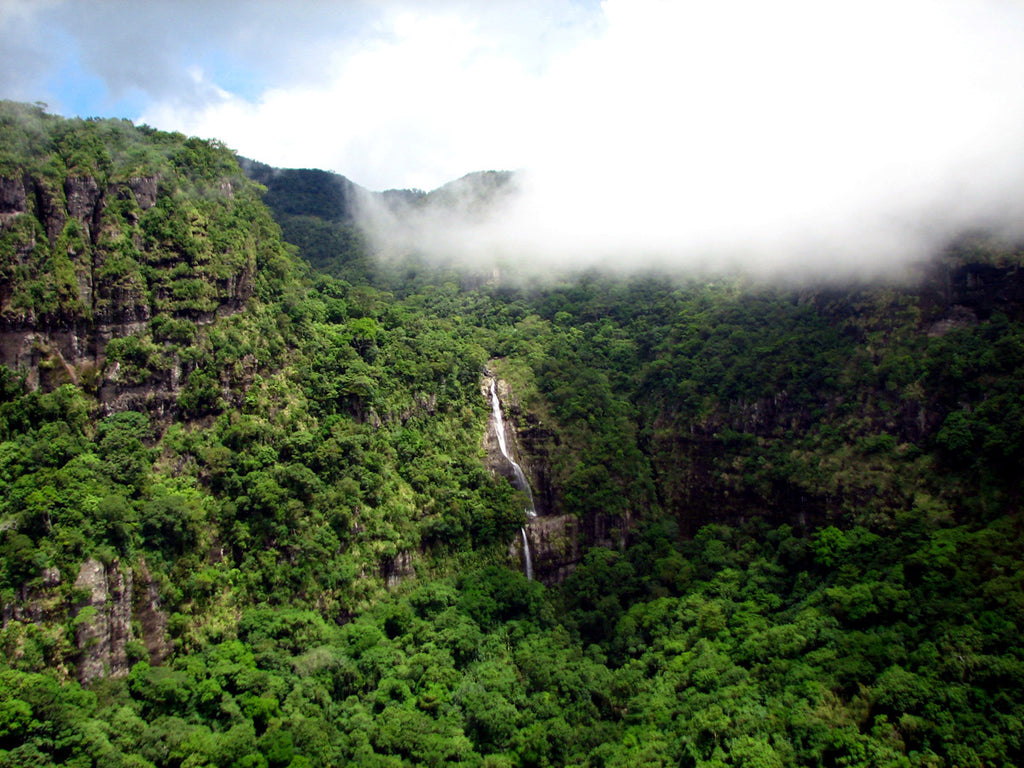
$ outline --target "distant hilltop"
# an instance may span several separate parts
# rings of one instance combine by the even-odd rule
[[[240,165],[247,177],[268,188],[264,201],[278,214],[312,216],[336,223],[356,223],[368,204],[382,206],[399,217],[405,209],[444,209],[468,212],[485,210],[491,204],[515,191],[517,174],[512,171],[474,171],[428,192],[417,189],[392,189],[376,192],[366,189],[339,173],[316,169],[277,168],[249,158],[239,157]]]

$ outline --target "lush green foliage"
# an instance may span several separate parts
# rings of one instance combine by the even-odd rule
[[[794,537],[790,529],[709,527],[681,548],[671,527],[650,527],[625,554],[596,548],[557,593],[494,565],[456,578],[424,580],[400,597],[382,598],[340,629],[316,610],[247,608],[229,637],[213,638],[161,668],[137,663],[126,683],[107,683],[93,694],[34,672],[6,672],[3,741],[8,765],[67,758],[73,751],[84,764],[181,765],[491,764],[496,765],[796,765],[906,766],[1018,764],[1023,755],[1020,690],[1024,666],[1018,632],[1022,618],[1019,534],[1007,520],[980,528],[939,521],[919,508],[884,538],[862,527],[823,529],[811,537]]]
[[[5,322],[53,325],[104,323],[154,316],[159,324],[173,317],[180,323],[200,321],[227,305],[243,303],[256,288],[264,295],[281,281],[281,245],[277,229],[260,201],[258,187],[244,179],[233,153],[219,143],[157,131],[118,120],[65,120],[24,105],[1,102],[0,111],[0,180],[10,198],[0,234],[0,277],[7,287],[0,299],[0,316]],[[179,326],[171,341],[189,342],[194,334]]]
[[[242,160],[242,166],[249,177],[266,187],[265,202],[273,211],[287,241],[298,246],[305,260],[315,268],[352,283],[365,283],[377,272],[361,230],[354,224],[359,195],[370,195],[341,175],[315,170],[278,169],[250,160]]]
[[[0,634],[0,766],[284,766],[383,765],[986,766],[1024,763],[1024,604],[1020,463],[1024,450],[1024,324],[1014,301],[974,302],[969,320],[947,325],[925,290],[782,291],[735,281],[608,280],[588,275],[563,286],[464,288],[421,263],[389,273],[386,285],[360,283],[335,219],[301,204],[289,211],[299,247],[340,258],[316,262],[337,275],[313,274],[295,259],[228,151],[218,145],[109,121],[62,121],[31,107],[4,105],[0,173],[66,180],[75,168],[108,184],[152,172],[161,176],[159,195],[144,212],[126,197],[95,242],[71,226],[35,256],[20,246],[37,225],[16,220],[3,236],[10,252],[4,284],[38,315],[65,310],[86,316],[68,249],[103,253],[103,284],[138,291],[150,313],[141,331],[110,340],[105,352],[123,387],[157,387],[182,372],[173,403],[105,410],[96,398],[103,372],[28,390],[22,374],[0,367],[0,584],[6,619]],[[479,384],[486,365],[511,384],[510,413],[548,509],[579,519],[584,555],[560,586],[527,581],[508,560],[524,514],[512,486],[486,471],[481,443],[489,410]],[[82,631],[100,612],[73,585],[86,558],[126,570],[159,592],[169,648],[147,648],[153,632],[135,626],[126,677],[75,683]],[[252,265],[253,294],[227,314],[214,290]],[[951,278],[980,255],[963,251],[943,266]],[[1003,251],[987,261],[1003,268],[1020,257]],[[51,266],[22,269],[36,256]]]

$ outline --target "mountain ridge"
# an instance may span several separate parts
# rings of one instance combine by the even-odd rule
[[[411,253],[386,265],[339,207],[348,199],[326,172],[281,173],[270,203],[221,144],[112,121],[63,120],[26,105],[0,104],[0,338],[10,331],[17,367],[0,366],[0,765],[167,766],[493,765],[950,766],[1021,763],[1023,572],[1020,457],[1024,455],[1024,262],[1021,249],[974,235],[937,254],[919,283],[779,287],[738,275],[612,277],[592,271],[545,283],[484,281]],[[522,496],[501,474],[482,380],[499,378],[504,419],[542,516],[527,521]],[[526,579],[519,554],[525,526],[538,579]],[[106,290],[120,308],[106,331],[99,302]]]

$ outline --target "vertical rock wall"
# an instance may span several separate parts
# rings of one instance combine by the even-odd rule
[[[74,587],[88,594],[87,598],[79,605],[74,622],[76,643],[80,653],[78,675],[81,682],[86,683],[100,677],[123,677],[130,668],[126,646],[132,639],[132,608],[133,584],[132,571],[115,561],[109,566],[91,558],[82,563]]]
[[[140,558],[134,569],[126,562],[115,560],[108,565],[91,557],[81,564],[71,591],[56,568],[44,568],[41,579],[21,588],[12,602],[3,605],[2,618],[5,629],[20,624],[44,627],[53,640],[47,660],[50,665],[69,674],[75,668],[79,680],[84,684],[99,678],[126,676],[134,660],[128,646],[135,640],[142,640],[152,664],[162,664],[170,651],[167,614],[161,609],[159,593],[144,562]],[[69,646],[65,640],[69,624],[72,630],[74,647]],[[138,638],[132,623],[142,631]],[[17,637],[16,631],[9,636]]]
[[[560,583],[570,574],[580,560],[586,532],[579,519],[572,515],[556,514],[556,492],[551,482],[547,447],[554,438],[552,434],[530,419],[514,401],[508,383],[485,373],[481,386],[481,394],[489,403],[492,380],[504,408],[514,417],[505,420],[506,442],[516,461],[520,464],[532,487],[537,515],[525,521],[524,527],[531,550],[534,577],[545,583]],[[496,434],[494,420],[490,419],[483,440],[486,467],[493,473],[513,482],[515,472],[501,453]],[[518,535],[510,544],[509,557],[516,562],[524,562],[523,543]],[[518,430],[516,425],[521,419],[529,425],[526,435]]]
[[[218,268],[192,261],[187,244],[168,236],[158,242],[146,234],[145,218],[158,202],[160,178],[136,177],[106,185],[89,176],[69,176],[61,182],[27,173],[0,179],[0,364],[25,372],[28,387],[49,390],[66,383],[87,384],[109,411],[138,409],[161,413],[173,408],[187,375],[179,363],[151,376],[142,384],[125,379],[117,364],[107,365],[106,350],[110,340],[144,332],[155,315],[164,314],[202,326],[243,309],[255,290],[255,257],[240,258],[236,252],[203,256]],[[182,268],[203,293],[206,306],[198,307],[173,292]],[[225,180],[219,188],[225,202],[233,199],[233,186]],[[180,240],[187,228],[174,229]]]

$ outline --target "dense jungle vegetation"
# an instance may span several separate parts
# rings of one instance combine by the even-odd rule
[[[0,103],[0,321],[5,342],[34,332],[25,365],[0,368],[0,766],[253,767],[454,765],[519,766],[1010,766],[1024,764],[1024,557],[1020,509],[1024,445],[1024,332],[1019,251],[972,238],[938,256],[913,286],[766,287],[737,276],[608,278],[588,273],[554,286],[489,283],[417,263],[378,265],[351,219],[318,194],[336,182],[294,171],[266,197],[287,238],[230,150],[212,142],[110,120],[64,120],[27,105]],[[482,442],[490,409],[480,387],[485,367],[509,383],[524,462],[546,481],[544,514],[579,520],[580,560],[564,580],[527,581],[509,549],[525,520],[520,495],[487,470]],[[75,581],[87,559],[155,590],[166,625],[155,634],[134,602],[124,670],[83,679],[98,613]],[[69,330],[95,340],[95,354],[73,360],[52,350]],[[89,220],[74,215],[82,178],[107,191]],[[146,202],[136,179],[155,179],[156,195]]]

